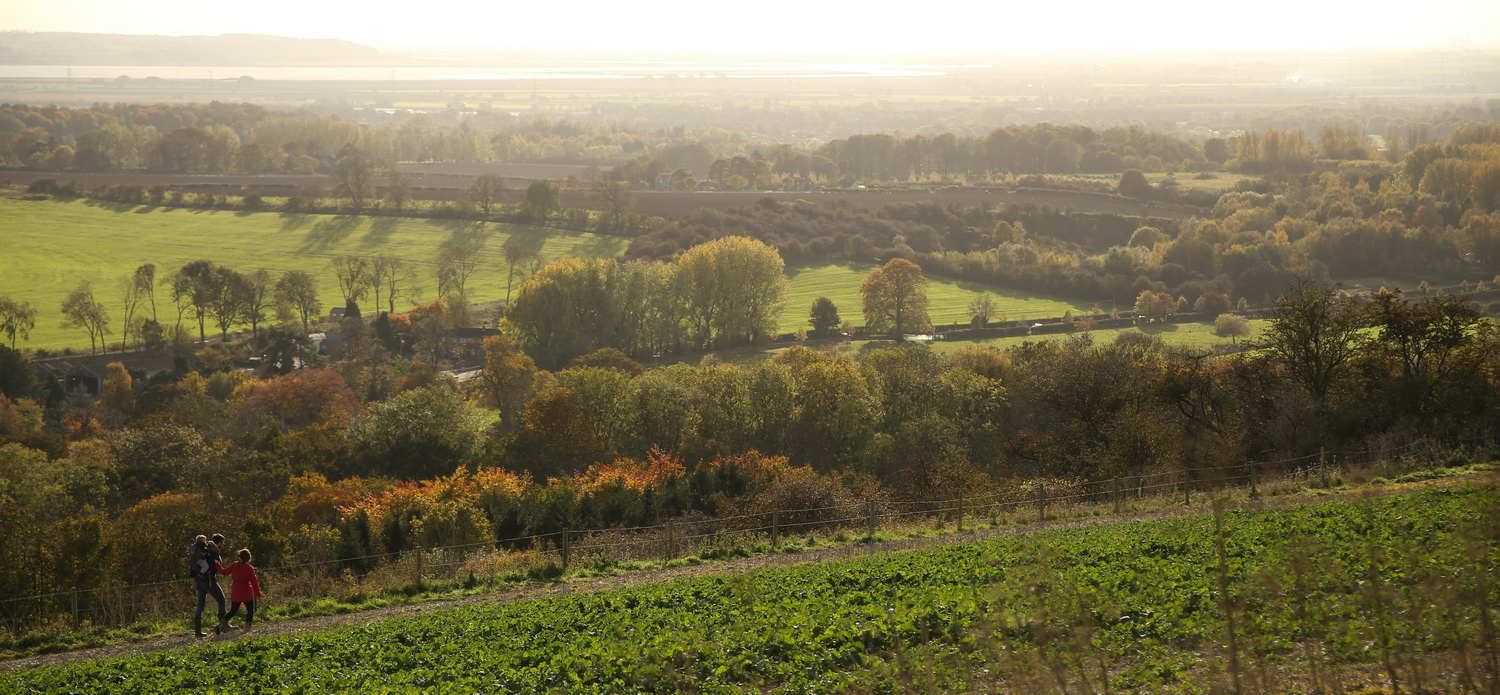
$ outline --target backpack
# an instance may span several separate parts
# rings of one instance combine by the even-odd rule
[[[204,552],[207,547],[196,542],[189,543],[188,554],[190,562],[188,575],[190,579],[201,580],[205,578],[200,565],[204,558]]]

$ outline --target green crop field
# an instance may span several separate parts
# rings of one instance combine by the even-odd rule
[[[1094,303],[1052,295],[1009,289],[972,281],[955,279],[927,273],[931,283],[927,288],[930,315],[934,324],[966,323],[971,319],[966,308],[977,293],[989,294],[998,313],[994,320],[1013,320],[1058,317],[1069,311],[1087,313]],[[862,263],[846,263],[787,268],[790,285],[780,328],[787,333],[801,327],[810,327],[808,316],[813,301],[820,296],[826,296],[836,304],[843,319],[857,325],[864,324],[859,286],[878,265]],[[1099,303],[1106,312],[1112,306],[1108,303]]]
[[[521,225],[399,218],[222,211],[114,204],[90,200],[34,201],[0,198],[0,295],[31,303],[39,311],[28,347],[53,349],[68,346],[87,348],[88,340],[82,329],[63,329],[59,308],[66,295],[85,279],[92,281],[96,296],[109,310],[116,341],[119,331],[121,284],[141,263],[155,263],[158,269],[157,314],[172,316],[170,292],[163,279],[186,262],[205,258],[243,272],[264,269],[276,274],[295,269],[311,272],[320,282],[320,295],[326,308],[341,303],[329,261],[334,255],[384,253],[422,264],[420,284],[426,297],[436,293],[432,261],[446,242],[462,238],[483,239],[480,269],[470,281],[470,294],[475,303],[503,299],[505,277],[501,249],[508,238],[521,235],[548,260],[571,256],[610,256],[620,254],[628,242],[625,238]]]
[[[1255,340],[1261,335],[1269,324],[1269,320],[1255,319],[1250,321],[1251,335],[1235,340],[1215,335],[1213,322],[1203,322],[1172,324],[1148,324],[1130,328],[1097,329],[1090,332],[1096,344],[1113,342],[1122,332],[1135,331],[1159,338],[1168,345],[1187,346],[1209,349]],[[1074,334],[1051,334],[1036,336],[1023,336],[967,340],[952,340],[934,341],[933,348],[940,352],[953,352],[971,345],[985,345],[1001,349],[1018,345],[1025,341],[1048,340],[1062,340]]]
[[[1484,688],[1495,683],[1482,661],[1498,644],[1492,627],[1500,586],[1492,580],[1500,554],[1494,532],[1500,500],[1496,487],[1465,487],[1376,498],[1050,530],[1001,536],[927,551],[896,553],[733,576],[690,579],[599,593],[465,607],[323,632],[247,639],[0,675],[0,692],[161,692],[204,686],[204,664],[238,691],[265,692],[773,692],[1234,692],[1242,679],[1257,692],[1350,692],[1397,677],[1415,692],[1428,691],[1409,679],[1457,677],[1461,667]],[[1339,681],[1341,669],[1361,669],[1363,681]]]
[[[1270,323],[1267,319],[1251,319],[1251,335],[1235,340],[1215,335],[1213,322],[1170,324],[1150,324],[1126,328],[1095,329],[1089,332],[1097,345],[1115,341],[1122,332],[1135,331],[1159,338],[1167,345],[1187,346],[1205,350],[1212,350],[1258,339]],[[937,340],[926,343],[937,353],[949,354],[970,346],[981,345],[1003,350],[1030,341],[1061,341],[1080,334],[1074,333],[1053,333],[1029,336],[994,337],[990,338]],[[733,363],[754,363],[785,351],[787,347],[732,350],[719,354],[720,358]],[[851,341],[832,344],[832,349],[854,358],[863,351],[891,344],[884,341]],[[815,341],[811,345],[829,345]]]

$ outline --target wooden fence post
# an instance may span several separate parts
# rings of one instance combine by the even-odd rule
[[[876,507],[874,498],[869,498],[867,501],[867,537],[873,539],[875,535],[876,523]]]
[[[570,531],[565,528],[561,533],[560,558],[562,572],[566,572],[569,564],[570,546]]]
[[[957,532],[963,532],[964,514],[964,500],[963,493],[960,489],[958,493],[957,502]]]
[[[771,544],[774,549],[779,546],[780,528],[779,508],[772,510]]]
[[[1038,483],[1037,491],[1038,519],[1038,523],[1043,523],[1045,520],[1046,494],[1045,489],[1045,484]]]
[[[76,585],[71,594],[71,603],[72,621],[74,629],[78,628],[80,624],[79,607],[79,591]]]
[[[415,584],[420,588],[423,584],[423,548],[419,545],[415,547]]]

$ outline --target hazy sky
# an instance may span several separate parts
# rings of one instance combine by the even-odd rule
[[[818,53],[904,54],[1111,51],[1286,50],[1445,46],[1461,40],[1475,47],[1500,46],[1500,0],[1437,0],[1357,3],[1346,0],[1262,0],[1230,3],[1181,0],[1127,0],[917,2],[804,0],[729,2],[722,0],[399,0],[259,0],[252,2],[185,0],[0,0],[0,29],[187,35],[255,33],[316,38],[339,38],[384,48],[595,49],[602,51],[710,51],[761,52],[793,57]]]

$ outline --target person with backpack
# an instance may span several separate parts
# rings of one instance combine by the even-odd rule
[[[203,573],[207,568],[204,558],[204,554],[206,551],[207,537],[201,534],[196,537],[194,543],[190,544],[189,553],[190,563],[189,578],[195,579]]]
[[[202,630],[202,617],[208,596],[213,596],[217,602],[218,622],[215,627],[215,634],[221,633],[225,625],[225,595],[217,580],[218,573],[223,569],[219,561],[218,546],[212,541],[203,541],[200,535],[190,549],[190,575],[195,583],[197,602],[194,618],[194,629],[196,637],[201,638],[209,636]]]
[[[252,555],[248,549],[240,549],[237,554],[239,559],[227,567],[220,570],[220,574],[232,577],[232,583],[230,595],[231,607],[223,622],[227,624],[237,613],[242,604],[246,607],[245,629],[249,631],[253,627],[256,599],[263,597],[255,569],[250,563]]]

